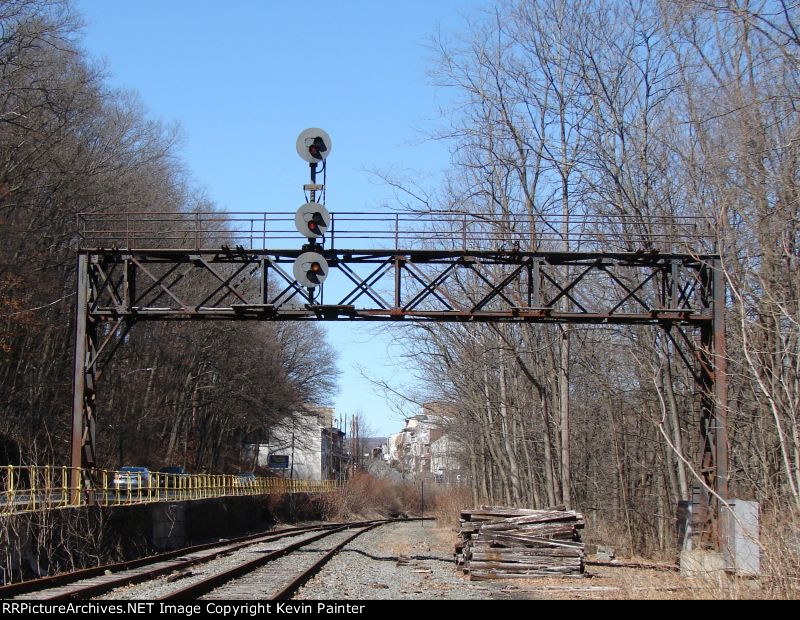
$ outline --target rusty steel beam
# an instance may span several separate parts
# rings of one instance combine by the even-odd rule
[[[463,252],[416,250],[400,252],[345,250],[322,250],[332,270],[343,275],[344,288],[337,306],[365,300],[349,318],[375,320],[381,317],[440,320],[571,320],[582,322],[657,322],[667,320],[702,321],[711,319],[709,307],[702,305],[695,281],[706,263],[703,257],[632,253],[616,254],[546,252]],[[253,318],[248,309],[272,307],[272,313],[259,312],[259,318],[281,320],[316,316],[302,310],[309,302],[307,292],[294,280],[288,268],[301,251],[221,252],[216,253],[167,250],[131,253],[96,249],[97,256],[91,262],[91,285],[95,294],[90,314],[103,321],[111,317],[218,318],[222,316]],[[652,280],[659,280],[662,292],[658,300],[642,292]],[[285,284],[278,294],[270,293],[269,273]],[[605,302],[597,297],[598,289],[586,280],[603,281],[602,293],[608,297]],[[566,282],[558,271],[565,266],[577,267]],[[564,313],[558,303],[567,297],[575,309]],[[117,262],[124,270],[124,277],[112,278]],[[128,284],[143,281],[150,285],[137,291]],[[469,293],[463,279],[475,279],[470,289],[481,293]],[[324,306],[324,291],[316,302]],[[172,277],[180,265],[184,270]]]
[[[92,314],[97,320],[116,320],[122,315],[136,321],[166,320],[171,321],[218,320],[248,321],[253,320],[280,321],[303,321],[310,320],[343,321],[470,322],[560,323],[623,325],[628,324],[663,325],[667,323],[698,326],[711,321],[707,316],[694,314],[690,311],[653,311],[649,313],[617,313],[565,312],[517,307],[502,311],[440,310],[358,309],[348,304],[312,304],[306,303],[302,309],[278,309],[270,304],[236,305],[224,308],[201,308],[190,311],[166,308],[142,308],[124,315],[116,311],[99,311]]]
[[[724,314],[726,293],[725,280],[720,258],[713,261],[713,341],[712,366],[715,372],[714,381],[714,388],[717,444],[716,442],[717,492],[722,498],[728,498],[728,472],[727,403],[728,391],[725,322]]]

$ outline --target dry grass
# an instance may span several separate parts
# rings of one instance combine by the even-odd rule
[[[56,510],[44,510],[0,517],[0,584],[69,571],[146,555],[152,552],[145,531],[140,528],[141,511],[136,509],[121,509],[120,513],[130,510],[127,514],[135,525],[131,527],[110,508],[96,506]]]
[[[447,529],[457,532],[460,525],[459,519],[461,510],[470,507],[472,500],[471,494],[467,488],[462,486],[454,487],[442,487],[437,489],[433,496],[432,506],[429,510],[430,515],[435,517],[438,527]]]
[[[547,599],[637,600],[703,600],[768,598],[758,581],[734,578],[724,573],[702,575],[697,577],[687,577],[677,572],[669,572],[646,569],[604,566],[590,566],[586,578],[569,578],[549,577],[509,580],[503,582],[503,591],[512,592],[524,598]]]
[[[641,599],[714,600],[770,599],[793,600],[800,599],[800,512],[784,504],[780,508],[763,510],[761,516],[760,546],[761,550],[761,574],[757,577],[736,576],[721,570],[688,576],[679,572],[661,571],[639,568],[606,567],[588,566],[590,579],[549,579],[510,580],[502,585],[504,590],[535,598]],[[593,519],[582,533],[584,540],[612,546],[616,549],[620,560],[630,561],[674,563],[679,553],[673,548],[661,550],[654,547],[644,554],[632,554],[627,533],[617,524]],[[458,488],[444,488],[437,491],[431,512],[437,519],[437,524],[449,533],[457,531],[459,511],[471,503],[471,496]]]
[[[800,509],[788,506],[769,508],[762,511],[760,541],[762,546],[761,557],[761,588],[766,598],[785,599],[800,599]]]
[[[448,487],[426,484],[423,491],[419,482],[396,482],[363,472],[353,476],[345,486],[335,492],[324,494],[324,517],[330,519],[365,518],[370,517],[388,517],[401,515],[418,516],[422,515],[435,517],[439,526],[457,530],[460,510],[470,504],[470,496],[467,490],[461,487]]]
[[[571,584],[543,589],[543,584],[519,584],[520,591],[555,598],[673,599],[688,599],[739,600],[748,599],[771,600],[796,600],[800,598],[800,511],[784,504],[778,508],[768,508],[762,511],[759,543],[761,574],[754,577],[733,575],[723,570],[711,571],[689,576],[678,573],[613,567],[589,567],[592,576],[583,588]],[[602,532],[605,542],[613,544],[608,538],[611,528]]]
[[[421,505],[419,488],[415,488],[411,485],[394,482],[384,478],[378,478],[368,473],[363,472],[355,475],[349,479],[346,485],[335,492],[324,494],[324,516],[328,519],[343,520],[347,519],[392,517],[402,514],[414,514],[419,512]]]
[[[779,509],[763,510],[761,518],[761,574],[757,577],[738,577],[720,570],[689,576],[674,572],[635,568],[590,566],[588,579],[569,579],[547,578],[509,581],[503,584],[503,590],[534,598],[643,599],[730,599],[800,599],[800,511],[783,506]],[[359,473],[338,493],[330,494],[328,517],[341,519],[374,516],[389,516],[400,513],[419,515],[422,507],[419,485],[398,483]],[[459,524],[459,512],[472,504],[471,494],[464,487],[425,486],[425,515],[435,517],[439,536],[455,542]],[[616,549],[620,560],[672,562],[678,557],[675,549],[661,551],[654,549],[644,557],[635,557],[622,541],[628,540],[627,534],[614,524],[597,522],[594,518],[583,533],[584,540],[610,545]],[[401,555],[410,553],[412,549],[398,548],[392,550]]]

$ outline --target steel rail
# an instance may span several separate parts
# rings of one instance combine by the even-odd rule
[[[346,545],[359,536],[383,524],[378,523],[369,525],[356,532],[327,552],[310,567],[305,570],[288,584],[271,597],[271,600],[287,600],[304,584],[320,570],[332,557],[340,552]]]
[[[303,570],[301,574],[279,590],[272,596],[270,600],[281,600],[286,598],[315,573],[324,564],[347,544],[358,536],[378,526],[400,521],[415,520],[421,520],[417,519],[394,519],[373,521],[349,524],[337,529],[328,531],[304,540],[296,542],[252,560],[242,563],[227,571],[216,574],[206,579],[164,596],[157,600],[191,600],[196,599],[226,584],[300,548],[326,537],[354,527],[361,527],[360,530],[328,551],[310,567]]]
[[[336,533],[346,530],[349,526],[345,526],[330,530],[303,540],[292,543],[280,549],[267,553],[262,556],[240,564],[229,570],[215,574],[203,580],[159,598],[159,600],[193,600],[221,586],[230,581],[253,571],[274,560],[311,543]]]
[[[20,582],[0,587],[0,599],[37,592],[45,592],[51,588],[69,585],[87,579],[104,575],[108,572],[117,573],[178,558],[182,556],[219,547],[220,553],[189,560],[135,575],[120,575],[119,579],[105,581],[101,584],[92,584],[69,593],[64,593],[44,600],[56,600],[96,594],[187,566],[211,560],[221,555],[262,541],[266,542],[314,531],[333,529],[360,525],[368,522],[355,522],[346,524],[335,523],[312,526],[287,528],[272,532],[263,532],[216,542],[196,545],[132,560],[103,565]]]

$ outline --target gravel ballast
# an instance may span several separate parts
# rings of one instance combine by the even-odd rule
[[[152,600],[186,587],[204,579],[213,574],[225,571],[241,563],[255,558],[260,555],[283,547],[290,543],[300,540],[311,538],[321,532],[309,532],[272,541],[254,544],[217,558],[206,563],[199,564],[177,573],[172,573],[138,584],[134,584],[113,590],[108,593],[96,598],[100,599],[121,600],[129,599],[142,600]]]
[[[459,599],[512,598],[504,592],[500,584],[471,582],[456,568],[453,556],[454,533],[437,528],[433,522],[411,521],[380,526],[358,537],[327,563],[322,570],[295,594],[294,599],[368,600],[375,599]]]

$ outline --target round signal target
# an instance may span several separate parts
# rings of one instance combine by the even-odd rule
[[[305,252],[296,259],[293,265],[293,274],[297,282],[306,287],[314,287],[318,286],[324,282],[328,275],[329,270],[328,263],[322,255],[316,252]]]
[[[324,206],[315,202],[309,202],[299,208],[295,216],[295,225],[298,231],[306,238],[310,238],[323,237],[330,224],[331,219],[330,215]]]
[[[324,130],[317,128],[309,128],[300,133],[296,142],[296,149],[301,158],[310,163],[320,162],[327,158],[331,151],[332,145],[330,137]]]

